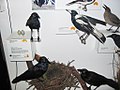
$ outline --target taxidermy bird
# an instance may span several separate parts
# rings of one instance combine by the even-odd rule
[[[120,35],[116,34],[111,34],[113,35],[108,35],[107,38],[112,38],[115,44],[119,49],[120,47]]]
[[[78,15],[78,13],[74,10],[67,10],[71,15],[71,20],[74,26],[80,31],[84,32],[84,34],[78,38],[81,40],[81,43],[86,44],[86,40],[91,33],[97,40],[103,44],[106,40],[105,36],[95,28],[96,23],[97,24],[106,25],[106,23],[102,21],[88,16],[84,15]]]
[[[116,90],[119,90],[119,86],[118,83],[111,79],[109,79],[97,73],[92,71],[88,71],[87,69],[76,69],[80,72],[81,78],[87,83],[91,85],[87,88],[89,88],[91,90],[91,86],[95,86],[97,87],[93,90],[95,90],[102,85],[108,85]]]
[[[13,79],[12,83],[16,83],[20,81],[31,80],[32,79],[36,79],[43,76],[44,74],[47,70],[50,63],[46,57],[45,56],[41,56],[43,57],[40,57],[40,59],[38,63],[39,64],[37,64],[34,66],[30,68],[20,75],[14,79]]]
[[[113,25],[114,26],[118,28],[113,32],[118,32],[118,30],[120,26],[120,20],[116,15],[112,13],[110,8],[104,4],[103,8],[105,9],[104,16],[104,18],[107,24],[108,22],[108,24],[112,26],[108,29],[107,28],[108,31],[112,30]]]
[[[29,18],[26,23],[26,26],[30,26],[29,27],[31,30],[31,41],[33,41],[33,35],[32,37],[33,33],[33,30],[36,29],[37,31],[37,36],[38,34],[37,39],[37,41],[40,41],[39,33],[40,23],[39,18],[40,18],[38,14],[35,12],[33,12]]]
[[[87,5],[90,5],[94,3],[96,1],[94,0],[75,0],[65,5],[71,6],[69,5],[78,4],[83,6],[82,10],[83,9],[85,11],[87,11]],[[80,8],[81,8],[81,7],[80,6]]]

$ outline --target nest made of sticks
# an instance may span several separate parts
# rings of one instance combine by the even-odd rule
[[[76,90],[76,88],[80,88],[80,83],[82,83],[83,88],[86,88],[86,89],[82,89],[84,90],[88,90],[87,89],[86,85],[85,87],[86,84],[79,78],[80,76],[79,74],[74,67],[70,67],[71,62],[70,62],[66,65],[62,63],[56,63],[54,60],[49,66],[48,70],[47,71],[44,75],[42,79],[42,77],[38,79],[30,80],[32,81],[28,82],[29,86],[28,89],[30,89],[33,85],[34,87],[34,89],[41,90],[65,90],[63,89],[67,88],[67,90],[71,90],[71,88],[75,88],[73,89]]]

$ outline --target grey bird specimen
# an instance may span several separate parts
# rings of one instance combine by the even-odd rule
[[[36,29],[37,31],[38,36],[37,40],[40,41],[39,34],[40,23],[39,18],[40,18],[38,14],[35,12],[33,12],[29,18],[26,23],[26,26],[30,26],[29,27],[31,30],[31,41],[33,41],[33,35],[32,37],[33,31],[33,29]]]
[[[81,43],[86,44],[86,40],[90,34],[94,36],[97,40],[103,44],[106,40],[105,36],[103,35],[105,34],[103,34],[96,29],[95,26],[97,24],[106,25],[106,23],[100,20],[93,18],[89,16],[83,15],[78,15],[78,13],[74,10],[65,10],[68,11],[71,15],[71,20],[74,26],[80,31],[84,32],[84,34],[78,38],[81,40]]]
[[[13,80],[12,82],[13,84],[19,82],[19,81],[23,81],[27,80],[36,79],[43,76],[47,70],[50,63],[46,57],[44,56],[40,57],[40,58],[37,64],[34,66],[30,68],[20,75],[14,79]]]
[[[116,31],[117,33],[120,26],[120,20],[116,15],[112,13],[110,8],[104,4],[103,7],[105,10],[104,14],[104,18],[107,24],[111,25],[111,26],[108,30],[107,28],[108,31],[112,30],[113,25],[114,26],[118,28],[113,32],[115,33]]]
[[[88,69],[82,68],[84,69],[77,69],[80,73],[81,78],[87,83],[91,85],[88,87],[88,90],[91,90],[91,86],[95,86],[97,87],[93,90],[95,90],[102,85],[108,85],[116,90],[119,90],[119,86],[117,82],[111,79],[107,78],[104,76],[92,71],[86,70]]]

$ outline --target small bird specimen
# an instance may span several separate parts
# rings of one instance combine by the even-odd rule
[[[116,34],[111,34],[113,35],[108,35],[107,38],[112,38],[115,44],[119,49],[120,47],[120,35]]]
[[[75,0],[65,5],[71,6],[69,5],[78,4],[83,6],[82,10],[83,9],[85,11],[87,11],[87,5],[90,5],[94,3],[96,1],[94,0]],[[80,7],[81,7],[81,6],[80,5]]]
[[[111,79],[109,79],[97,73],[92,71],[88,71],[87,69],[77,69],[80,73],[81,78],[87,83],[90,85],[88,88],[91,90],[91,86],[95,86],[96,86],[94,90],[95,90],[102,85],[108,85],[116,90],[119,90],[119,86],[118,83]]]
[[[38,33],[37,41],[40,41],[39,34],[40,23],[39,18],[40,18],[38,14],[35,12],[33,12],[29,18],[26,23],[26,26],[30,26],[29,27],[31,30],[31,41],[33,41],[33,35],[32,37],[33,31],[33,29],[37,29],[37,35]]]
[[[34,66],[30,68],[20,75],[14,79],[13,80],[12,82],[13,84],[19,82],[20,81],[24,81],[34,79],[38,79],[36,78],[42,77],[47,70],[50,63],[46,57],[45,56],[41,56],[39,61],[38,64],[37,64]]]
[[[71,15],[71,20],[74,26],[80,31],[84,32],[84,34],[78,38],[81,40],[81,43],[86,44],[86,40],[91,33],[97,40],[103,44],[106,40],[105,36],[103,35],[105,34],[103,34],[96,29],[95,26],[97,24],[106,25],[106,23],[105,22],[91,17],[84,15],[78,15],[78,13],[74,10],[65,10],[68,11]]]
[[[120,20],[116,15],[112,13],[110,8],[104,4],[103,7],[105,10],[104,14],[104,18],[107,24],[111,25],[111,26],[108,30],[107,28],[108,31],[112,30],[113,25],[114,26],[118,28],[113,32],[115,33],[116,31],[117,33],[120,26]]]

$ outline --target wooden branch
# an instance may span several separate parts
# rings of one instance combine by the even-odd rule
[[[70,67],[71,70],[73,75],[77,78],[83,89],[84,90],[88,90],[86,83],[84,82],[80,76],[80,75],[76,69],[74,68],[76,67]]]

